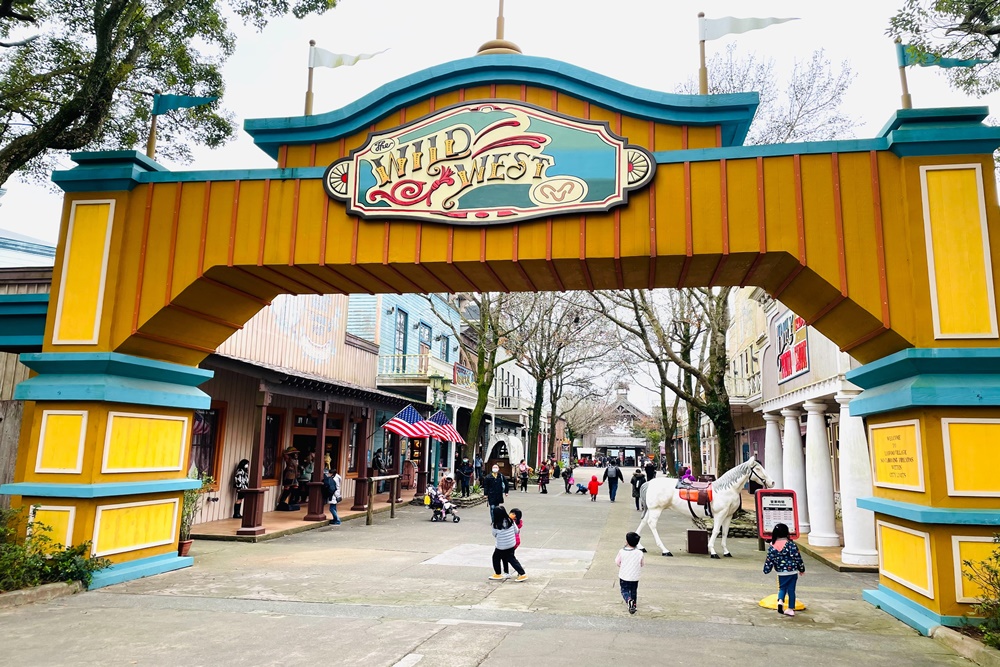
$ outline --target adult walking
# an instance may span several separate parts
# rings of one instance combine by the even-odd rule
[[[610,500],[613,504],[615,500],[619,481],[624,481],[624,479],[620,469],[612,462],[610,462],[604,472],[603,481],[607,481],[608,485]]]
[[[640,511],[640,490],[643,484],[647,481],[640,469],[636,469],[630,481],[632,488],[632,496],[635,502],[636,510]]]
[[[567,465],[562,471],[562,475],[565,487],[565,493],[571,493],[571,488],[573,484],[573,475],[574,469],[571,465]]]
[[[547,487],[550,478],[549,474],[549,470],[547,465],[543,464],[539,470],[539,489],[541,494],[547,494]]]
[[[527,493],[527,487],[529,475],[529,467],[526,463],[525,459],[521,459],[521,460],[517,467],[517,473],[521,492]]]
[[[480,484],[484,484],[483,465],[483,460],[480,454],[477,453],[474,458],[474,472],[476,481],[480,482]]]
[[[651,480],[655,478],[657,473],[657,468],[652,460],[648,460],[644,467],[645,471],[645,476],[647,481]]]
[[[505,477],[501,474],[497,465],[493,465],[490,474],[485,477],[483,481],[484,491],[486,495],[490,511],[490,522],[492,525],[494,518],[494,513],[497,507],[502,506],[506,496],[509,492],[508,482]]]
[[[470,484],[471,478],[474,472],[473,466],[470,463],[468,458],[464,458],[457,468],[457,472],[459,477],[460,489],[462,497],[470,497]]]

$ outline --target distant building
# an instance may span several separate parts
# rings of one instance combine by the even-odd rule
[[[0,229],[0,268],[19,268],[52,267],[54,263],[56,247],[44,241],[3,229]]]

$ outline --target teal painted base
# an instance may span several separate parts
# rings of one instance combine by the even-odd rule
[[[89,590],[95,589],[183,568],[193,565],[193,557],[178,557],[175,552],[117,564],[105,570],[100,571],[94,574]]]
[[[864,600],[877,607],[917,630],[926,636],[930,636],[934,629],[940,626],[959,627],[966,624],[976,624],[977,619],[960,616],[942,616],[895,592],[880,584],[877,590],[862,590]]]

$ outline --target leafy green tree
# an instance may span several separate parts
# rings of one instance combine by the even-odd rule
[[[290,13],[299,18],[335,7],[336,0],[7,0],[0,0],[0,39],[6,43],[20,42],[26,31],[38,38],[4,50],[0,65],[0,186],[16,171],[37,179],[47,177],[58,151],[134,148],[143,144],[147,135],[153,91],[158,89],[170,94],[223,96],[222,66],[235,49],[236,39],[229,26],[233,18],[261,30],[272,19]],[[160,118],[158,133],[162,155],[172,159],[189,160],[191,144],[218,147],[235,133],[233,118],[217,101],[209,105],[169,112]]]
[[[899,38],[919,54],[930,54],[951,58],[996,60],[1000,55],[1000,2],[978,0],[905,0],[901,9],[890,20],[887,35]],[[992,63],[968,68],[958,67],[945,70],[953,87],[974,96],[982,96],[1000,89],[1000,67]]]

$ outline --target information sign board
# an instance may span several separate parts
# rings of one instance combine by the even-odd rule
[[[783,523],[787,525],[792,539],[797,539],[799,534],[796,493],[790,489],[761,489],[755,494],[757,515],[758,535],[761,539],[770,540],[772,530],[776,524]]]

